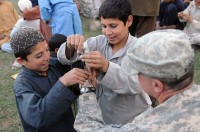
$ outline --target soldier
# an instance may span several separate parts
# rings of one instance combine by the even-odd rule
[[[84,94],[80,96],[79,103],[81,104],[74,126],[77,131],[121,131],[125,132],[130,131],[143,131],[141,132],[152,131],[198,131],[200,123],[200,86],[193,83],[194,65],[194,53],[189,42],[187,35],[181,31],[172,29],[160,31],[155,31],[147,34],[138,39],[134,46],[130,47],[125,57],[122,62],[122,69],[129,75],[137,75],[140,83],[144,91],[158,100],[159,104],[156,108],[150,108],[138,116],[131,122],[122,126],[118,125],[104,125],[96,100],[94,94],[90,93]]]

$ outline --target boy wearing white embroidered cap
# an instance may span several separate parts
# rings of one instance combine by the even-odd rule
[[[75,132],[73,127],[74,119],[73,113],[71,108],[71,104],[78,98],[79,93],[79,88],[75,87],[78,84],[82,84],[88,79],[89,75],[88,71],[79,68],[83,68],[82,62],[78,62],[74,65],[63,65],[59,63],[57,59],[50,57],[49,47],[45,40],[44,36],[37,30],[30,28],[25,27],[20,29],[15,33],[11,39],[11,46],[17,61],[22,65],[22,69],[16,79],[14,85],[14,93],[18,110],[19,115],[25,132],[67,132]]]

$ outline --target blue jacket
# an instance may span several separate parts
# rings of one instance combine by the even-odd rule
[[[73,0],[38,0],[38,1],[40,8],[40,12],[41,18],[45,21],[50,21],[50,25],[52,28],[52,34],[61,34],[65,36],[68,36],[74,34],[82,34],[82,30],[81,21],[77,7]]]
[[[22,123],[25,132],[36,132],[34,131],[43,132],[71,132],[75,131],[73,127],[74,119],[73,113],[71,108],[71,104],[76,100],[78,96],[74,94],[74,93],[70,88],[65,86],[59,81],[59,77],[60,77],[65,73],[71,69],[71,65],[63,65],[59,63],[57,59],[51,59],[50,62],[49,67],[47,71],[47,76],[42,76],[22,66],[22,70],[15,81],[14,86],[14,92],[17,106],[18,110]]]

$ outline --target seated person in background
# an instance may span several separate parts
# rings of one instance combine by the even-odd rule
[[[11,2],[6,1],[2,0],[0,0],[0,47],[1,49],[2,44],[10,41],[10,34],[13,27],[19,18],[20,18]]]
[[[65,42],[66,42],[67,37],[61,34],[56,34],[52,35],[52,37],[50,39],[48,43],[50,52],[50,56],[53,57],[57,58],[57,52],[60,46]]]
[[[45,38],[45,39],[47,43],[52,35],[51,32],[51,27],[43,21],[40,17],[40,9],[38,4],[38,0],[29,0],[32,2],[33,8],[29,9],[27,9],[25,8],[24,12],[22,14],[23,18],[27,20],[35,20],[40,19],[40,31]]]
[[[79,89],[73,85],[77,84],[83,84],[85,80],[89,79],[89,72],[80,68],[84,67],[79,67],[79,63],[83,64],[80,60],[72,65],[62,65],[58,60],[54,58],[50,58],[50,54],[48,45],[45,40],[42,34],[37,30],[30,28],[25,27],[18,30],[12,37],[10,43],[15,56],[17,61],[22,65],[22,69],[16,79],[14,83],[14,92],[17,106],[20,118],[25,132],[73,132],[75,131],[73,127],[74,122],[74,118],[73,113],[71,108],[71,104],[78,98],[79,93]],[[78,69],[73,67],[78,66]]]
[[[121,126],[119,125],[105,125],[102,119],[102,114],[97,103],[95,94],[91,93],[82,94],[79,98],[79,102],[80,108],[76,117],[74,126],[77,131],[82,131],[101,132],[105,131],[120,132],[174,132],[191,131],[198,132],[200,124],[200,86],[194,84],[193,80],[194,70],[194,52],[190,45],[188,37],[184,32],[178,30],[168,29],[170,30],[155,31],[140,37],[137,42],[128,49],[127,53],[122,62],[122,68],[128,75],[138,75],[139,82],[143,89],[145,91],[151,96],[155,97],[160,104],[154,108],[150,108],[133,119],[131,122]]]
[[[102,31],[103,35],[98,36],[89,38],[84,44],[84,37],[80,35],[75,35],[67,36],[67,45],[65,42],[59,49],[58,54],[58,58],[60,62],[64,64],[69,63],[76,60],[77,51],[79,54],[85,45],[89,51],[89,53],[86,53],[80,56],[83,62],[85,62],[86,66],[92,69],[91,72],[96,70],[100,73],[97,78],[98,86],[97,84],[96,92],[99,104],[103,114],[103,118],[106,124],[125,124],[133,120],[134,116],[135,117],[147,109],[151,104],[149,97],[139,86],[137,76],[130,76],[124,73],[121,69],[121,62],[123,58],[126,54],[127,49],[137,41],[137,39],[129,34],[129,27],[131,26],[133,17],[131,11],[131,5],[129,0],[105,0],[101,5],[99,11],[99,15],[100,21],[102,25]],[[93,82],[91,83],[95,86]]]
[[[39,31],[39,21],[40,21],[39,19],[33,20],[27,20],[23,18],[21,18],[21,20],[20,18],[14,26],[11,32],[10,37],[12,37],[14,33],[18,30],[23,27],[31,27]],[[32,8],[32,4],[30,0],[19,0],[18,2],[18,6],[21,12],[23,13],[25,9],[28,10]],[[13,53],[12,49],[11,48],[9,41],[8,43],[6,43],[2,44],[2,50],[7,52],[9,53]]]
[[[184,28],[184,32],[188,35],[190,39],[190,43],[193,44],[195,44],[200,45],[200,0],[195,0],[190,3],[190,4],[183,12],[179,12],[178,14],[178,18],[179,18],[181,22],[186,22],[186,26]]]
[[[181,0],[163,0],[163,3],[162,1],[160,5],[160,9],[159,16],[158,15],[157,20],[155,30],[170,29],[178,29],[182,30],[184,26],[183,25],[179,20],[177,16],[178,12],[180,12],[184,10],[185,8],[184,2]]]

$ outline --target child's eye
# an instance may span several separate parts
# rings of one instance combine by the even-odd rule
[[[41,58],[43,56],[41,55],[37,55],[36,58]]]
[[[118,26],[116,25],[111,25],[111,28],[116,28]]]
[[[102,28],[106,28],[106,26],[104,25],[102,25]]]
[[[38,53],[40,54],[35,55],[35,58],[41,58],[43,54],[42,53]]]
[[[50,51],[50,50],[49,46],[46,50],[46,51]]]

